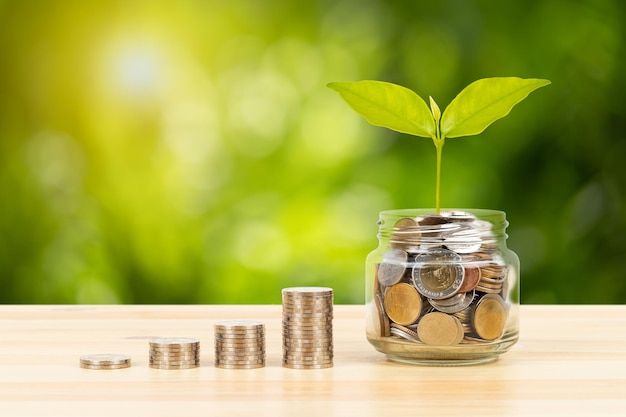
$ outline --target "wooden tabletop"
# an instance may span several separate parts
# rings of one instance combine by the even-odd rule
[[[281,306],[193,305],[179,306],[0,306],[0,416],[247,416],[405,416],[412,415],[459,416],[614,416],[626,416],[626,306],[521,306],[520,341],[496,362],[485,365],[461,367],[429,367],[397,364],[389,361],[369,345],[364,336],[364,306],[335,306],[334,333],[334,366],[328,369],[301,370],[282,368]],[[217,320],[252,319],[265,322],[267,359],[265,368],[247,370],[227,370],[214,367],[213,325]],[[148,367],[148,339],[157,336],[187,336],[201,339],[201,367],[189,370],[159,370]],[[94,353],[124,353],[132,356],[132,366],[128,369],[100,371],[79,368],[79,356]]]

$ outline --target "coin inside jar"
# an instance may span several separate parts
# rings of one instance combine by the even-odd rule
[[[479,301],[474,313],[473,320],[473,326],[478,336],[483,339],[488,340],[494,340],[501,336],[504,330],[507,317],[506,308],[504,302],[500,296],[493,294],[487,294]]]
[[[380,284],[386,287],[396,284],[401,280],[405,272],[408,255],[404,250],[398,249],[393,249],[383,253],[383,261],[378,268],[378,280]]]
[[[462,340],[464,332],[462,324],[456,317],[440,312],[432,312],[424,316],[419,322],[417,328],[417,334],[422,342],[429,345],[442,346],[448,346],[458,344]]]
[[[411,251],[415,250],[419,245],[421,234],[419,230],[419,227],[415,219],[406,217],[408,218],[402,218],[395,223],[390,241],[390,246],[395,249],[401,249]]]
[[[405,283],[400,283],[389,287],[385,293],[383,302],[385,311],[390,320],[401,325],[407,325],[415,322],[421,313],[422,307],[422,300],[420,295],[412,285]]]
[[[433,249],[417,256],[415,265],[412,272],[413,281],[418,291],[423,295],[432,299],[443,299],[451,297],[458,292],[463,282],[464,274],[463,266],[459,263],[462,259],[459,255],[451,251],[444,249]]]
[[[477,265],[464,264],[463,267],[464,271],[463,276],[463,282],[459,288],[458,292],[467,292],[474,289],[478,284],[480,280],[481,276],[481,270]]]

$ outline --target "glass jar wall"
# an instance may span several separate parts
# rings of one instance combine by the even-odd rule
[[[379,247],[368,255],[366,263],[366,304],[367,314],[366,333],[368,341],[391,360],[410,363],[434,365],[464,365],[490,362],[509,349],[518,340],[519,282],[519,260],[516,254],[506,247],[506,220],[504,212],[491,210],[442,210],[440,214],[428,209],[384,210],[379,217]]]

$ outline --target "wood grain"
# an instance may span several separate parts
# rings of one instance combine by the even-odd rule
[[[520,342],[493,364],[465,367],[441,368],[403,365],[388,361],[368,344],[364,335],[364,308],[360,306],[335,306],[334,333],[334,368],[318,370],[295,370],[281,367],[281,306],[195,305],[179,306],[10,306],[0,306],[0,416],[355,416],[396,416],[419,415],[450,416],[527,416],[545,415],[589,416],[626,415],[626,306],[521,306]],[[213,367],[213,323],[229,319],[256,319],[266,324],[267,367],[251,370],[226,370]],[[189,336],[201,339],[202,367],[181,372],[148,368],[148,339],[156,336]],[[110,371],[87,370],[79,368],[79,356],[92,353],[125,353],[132,356],[132,368]]]

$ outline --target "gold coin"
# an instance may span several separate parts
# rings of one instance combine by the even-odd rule
[[[395,229],[399,229],[401,230],[410,228],[415,227],[418,225],[414,218],[402,218],[395,223],[394,227]]]
[[[418,323],[417,332],[421,341],[425,344],[439,346],[448,346],[458,344],[462,339],[464,334],[462,325],[456,317],[443,313],[437,312],[433,312],[424,316]]]
[[[422,309],[422,301],[421,297],[415,288],[409,284],[405,283],[400,283],[389,287],[385,293],[383,303],[384,309],[390,320],[403,325],[412,324],[419,316]]]
[[[380,294],[376,294],[375,299],[376,308],[378,315],[380,327],[380,335],[383,337],[390,337],[390,322],[388,316],[384,313],[383,299]]]
[[[411,218],[402,218],[395,223],[394,230],[390,239],[390,246],[394,249],[400,249],[412,251],[418,247],[421,235],[419,226],[415,220]]]
[[[492,340],[496,339],[502,335],[506,323],[507,315],[506,307],[501,297],[494,294],[488,294],[481,298],[476,307],[473,320],[473,327],[480,338],[487,340]]]

